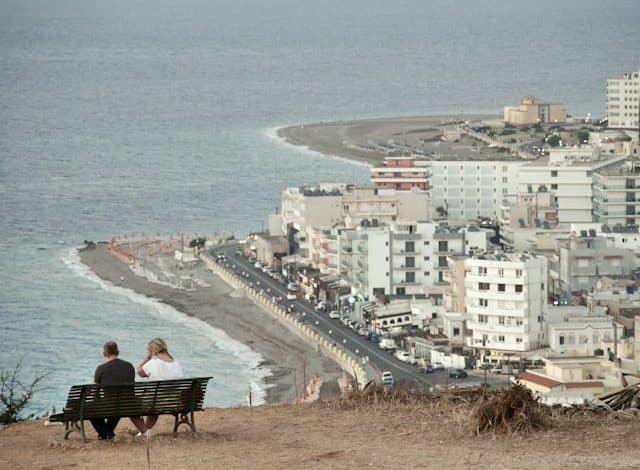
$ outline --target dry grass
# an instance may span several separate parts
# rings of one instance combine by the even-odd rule
[[[422,414],[446,416],[450,420],[464,433],[469,434],[497,433],[518,434],[527,434],[535,431],[548,429],[551,423],[549,409],[538,403],[529,390],[519,384],[509,388],[490,391],[479,389],[451,389],[436,394],[400,386],[389,389],[381,386],[371,386],[362,392],[353,392],[339,399],[323,403],[328,407],[341,411],[382,412],[393,410],[396,414],[400,408],[408,415]]]
[[[548,429],[550,425],[550,418],[549,409],[539,403],[537,398],[534,398],[530,390],[519,384],[515,384],[508,388],[494,391],[484,396],[471,411],[470,420],[474,427],[477,434],[488,433],[526,434],[536,431]]]

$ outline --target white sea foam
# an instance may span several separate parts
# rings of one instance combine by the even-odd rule
[[[146,306],[151,315],[173,323],[177,323],[199,334],[204,334],[218,349],[228,352],[246,365],[246,369],[240,373],[249,381],[253,397],[253,404],[265,403],[266,389],[274,385],[266,385],[264,379],[272,375],[271,369],[260,365],[265,360],[260,354],[254,351],[248,346],[232,338],[223,330],[216,328],[201,320],[187,315],[168,305],[156,299],[139,294],[127,288],[117,286],[101,278],[91,270],[88,266],[81,262],[78,252],[78,248],[72,248],[63,258],[63,262],[69,267],[74,274],[84,277],[98,285],[102,290],[117,295],[126,297],[128,300]]]
[[[279,145],[294,149],[298,152],[312,156],[317,156],[343,162],[362,167],[370,168],[373,166],[368,163],[354,160],[336,155],[323,153],[312,149],[305,145],[298,145],[290,143],[283,137],[279,135],[277,131],[285,126],[279,126],[265,129],[263,135],[269,140]]]

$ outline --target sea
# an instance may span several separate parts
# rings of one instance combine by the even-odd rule
[[[287,187],[331,181],[368,182],[368,168],[284,144],[275,134],[278,127],[303,123],[378,117],[478,113],[499,115],[504,105],[518,103],[524,94],[563,103],[571,116],[604,116],[606,80],[640,68],[640,3],[636,0],[539,0],[531,3],[506,0],[452,0],[445,2],[417,0],[134,0],[0,0],[0,371],[11,372],[19,362],[24,383],[41,374],[47,374],[27,411],[39,415],[63,404],[70,384],[90,382],[96,365],[101,362],[101,345],[108,339],[118,340],[123,358],[138,363],[150,338],[163,337],[190,376],[214,375],[207,406],[245,406],[249,389],[258,401],[264,399],[268,369],[261,366],[261,356],[228,335],[163,304],[101,280],[79,261],[76,249],[86,240],[199,234],[210,237],[242,235],[265,227],[268,215],[278,210],[281,193]]]

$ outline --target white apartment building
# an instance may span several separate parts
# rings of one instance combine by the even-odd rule
[[[447,283],[445,276],[447,268],[447,257],[451,255],[462,255],[474,250],[486,250],[489,232],[475,227],[465,227],[457,229],[450,229],[431,222],[400,222],[387,227],[362,227],[350,230],[340,230],[339,240],[341,273],[351,285],[353,290],[371,298],[381,295],[409,296],[413,295],[444,294]]]
[[[633,72],[624,74],[622,78],[607,79],[607,108],[608,124],[609,128],[622,129],[626,129],[638,131],[640,128],[640,69]]]
[[[433,249],[433,236],[437,225],[431,222],[415,222],[403,224],[398,223],[388,227],[371,227],[340,231],[340,261],[342,273],[355,291],[372,299],[380,295],[425,295],[425,287],[433,285],[434,273],[432,269]]]
[[[548,191],[555,194],[555,205],[557,209],[557,222],[561,224],[591,222],[593,218],[592,190],[593,178],[593,173],[607,167],[614,166],[625,160],[625,156],[601,156],[597,146],[581,146],[579,147],[564,147],[550,150],[550,156],[526,164],[520,167],[517,179],[517,193],[535,193],[541,191]]]
[[[624,326],[615,322],[613,317],[602,314],[590,313],[586,307],[550,307],[548,311],[547,336],[549,348],[554,356],[561,355],[565,357],[583,357],[594,356],[594,352],[599,349],[603,343],[621,340],[624,336]]]
[[[595,221],[612,227],[619,226],[640,226],[640,164],[636,161],[628,161],[594,171],[593,180],[593,205]]]
[[[501,205],[511,202],[517,191],[517,174],[525,161],[513,158],[502,161],[456,160],[434,160],[429,162],[431,174],[430,188],[433,217],[437,217],[444,211],[450,221],[461,221],[476,220],[480,217],[496,218],[499,214]]]
[[[304,235],[309,227],[330,228],[336,226],[343,226],[354,229],[362,223],[369,226],[387,225],[398,220],[425,220],[429,218],[431,210],[428,192],[414,189],[409,191],[397,191],[393,189],[379,189],[371,187],[357,187],[351,184],[328,183],[315,186],[304,186],[297,188],[289,188],[282,192],[282,206],[281,210],[283,233],[288,233],[287,227],[291,226]]]
[[[492,254],[477,255],[465,261],[466,276],[465,281],[465,299],[467,312],[473,319],[466,325],[472,332],[469,345],[480,352],[484,356],[493,356],[530,351],[543,345],[545,341],[544,321],[547,295],[547,258],[526,253],[513,254],[496,253]]]

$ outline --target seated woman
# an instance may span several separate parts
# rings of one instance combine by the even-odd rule
[[[151,380],[167,380],[183,378],[183,371],[179,362],[172,357],[168,350],[166,342],[160,338],[154,338],[147,344],[147,355],[137,369],[137,372],[140,377],[145,377]],[[147,416],[144,422],[146,431],[153,427],[158,420],[158,416]],[[142,434],[145,430],[139,428]]]

